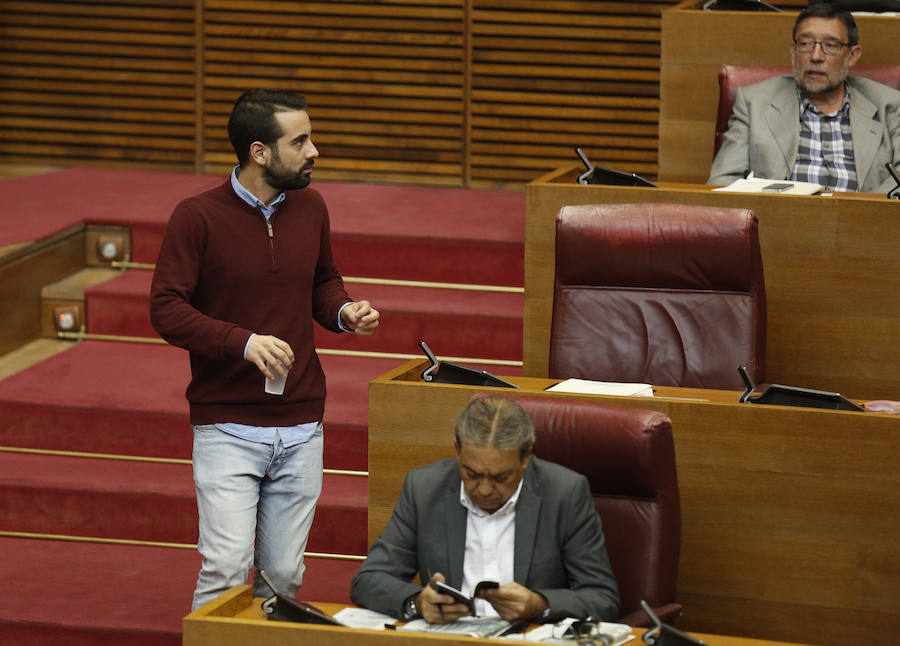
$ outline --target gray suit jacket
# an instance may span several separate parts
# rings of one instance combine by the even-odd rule
[[[799,139],[799,105],[795,79],[787,74],[738,89],[731,118],[720,149],[713,163],[707,184],[726,185],[752,171],[755,176],[772,179],[788,179],[796,162]],[[858,185],[861,192],[885,193],[896,185],[883,165],[890,162],[900,169],[900,91],[862,77],[849,76],[850,94],[850,118]]]
[[[544,595],[550,605],[549,621],[568,616],[613,620],[619,616],[618,588],[608,560],[600,519],[595,510],[586,479],[572,470],[532,457],[523,477],[523,485],[516,506],[514,562],[514,581]],[[452,458],[413,470],[407,476],[401,494],[385,532],[377,539],[353,580],[350,598],[358,605],[398,617],[402,614],[404,600],[420,591],[422,587],[411,582],[418,572],[421,581],[427,581],[429,573],[442,572],[451,586],[459,588],[462,584],[467,511],[459,502],[461,480],[456,461]]]

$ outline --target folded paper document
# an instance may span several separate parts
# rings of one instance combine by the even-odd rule
[[[414,620],[398,627],[399,631],[425,632],[441,634],[480,637],[490,637],[499,636],[509,628],[511,623],[499,617],[464,617],[456,621],[445,624],[431,624],[423,619]]]
[[[347,607],[334,614],[334,618],[339,621],[344,625],[352,628],[356,628],[376,630],[384,630],[386,626],[394,626],[398,620],[391,616],[367,609],[354,607]]]
[[[650,384],[640,383],[608,382],[576,379],[565,380],[546,389],[547,391],[583,394],[593,394],[623,396],[630,396],[653,397],[653,389]]]
[[[813,183],[788,180],[777,180],[754,177],[752,172],[745,178],[737,179],[728,186],[714,189],[714,191],[733,192],[771,192],[796,195],[814,195],[824,190],[823,186]]]

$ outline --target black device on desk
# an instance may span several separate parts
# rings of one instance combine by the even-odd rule
[[[892,163],[889,162],[884,165],[894,180],[897,185],[887,193],[887,199],[896,199],[900,200],[900,177],[894,168]]]
[[[642,599],[641,606],[651,620],[655,624],[643,634],[642,639],[647,646],[707,646],[706,643],[671,626],[662,622],[646,602]]]
[[[738,366],[738,370],[747,388],[738,401],[742,403],[748,403],[793,406],[820,408],[836,410],[863,411],[863,408],[838,393],[801,388],[776,384],[769,385],[761,394],[754,396],[750,395],[756,388],[745,366]]]
[[[708,0],[700,7],[704,10],[752,11],[782,12],[782,10],[772,5],[760,0]]]
[[[827,3],[834,4],[841,8],[851,12],[896,12],[900,11],[900,0],[809,0],[810,5]]]
[[[269,620],[278,621],[285,621],[299,623],[310,623],[343,626],[342,623],[309,604],[290,598],[279,591],[264,570],[259,570],[259,575],[272,590],[274,595],[263,602],[262,607]]]
[[[498,588],[499,584],[494,581],[481,581],[477,584],[471,597],[468,597],[459,590],[443,582],[431,580],[429,584],[435,591],[450,596],[457,602],[466,605],[472,616],[476,616],[475,603],[475,599],[480,598],[485,590],[494,589]]]
[[[578,184],[591,184],[610,185],[656,187],[656,185],[648,180],[633,173],[628,173],[600,166],[593,165],[589,160],[581,148],[577,147],[574,150],[587,169],[587,170],[577,177]]]
[[[490,386],[510,388],[519,388],[513,384],[484,371],[437,359],[425,341],[420,341],[419,345],[432,364],[421,373],[422,380],[428,382],[480,386]]]

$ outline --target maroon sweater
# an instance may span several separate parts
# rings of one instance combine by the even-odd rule
[[[324,375],[314,348],[313,318],[329,330],[340,332],[337,321],[340,305],[350,301],[332,256],[328,213],[320,193],[310,188],[287,192],[286,198],[271,217],[271,236],[263,215],[236,195],[228,179],[223,185],[181,202],[170,217],[151,286],[150,307],[152,325],[167,342],[189,350],[192,378],[186,392],[193,425],[230,422],[264,426],[288,426],[322,419],[326,391]],[[255,365],[243,359],[243,351],[251,333],[275,336],[289,343],[296,357],[281,397],[264,393],[264,377]]]

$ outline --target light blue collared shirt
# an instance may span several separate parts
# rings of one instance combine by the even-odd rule
[[[278,438],[285,448],[309,441],[315,434],[321,423],[317,421],[286,427],[262,427],[233,423],[216,423],[216,427],[225,432],[239,438],[249,441],[274,445]],[[241,184],[238,179],[240,166],[236,166],[231,175],[231,184],[236,194],[247,203],[260,210],[264,217],[268,221],[277,208],[285,200],[285,192],[280,193],[269,206],[265,205]],[[350,331],[342,323],[340,312],[350,303],[345,303],[338,314],[338,326],[345,331]],[[264,377],[260,374],[260,388],[264,383]],[[245,358],[247,346],[245,345],[244,354]],[[256,334],[251,334],[251,338]]]

